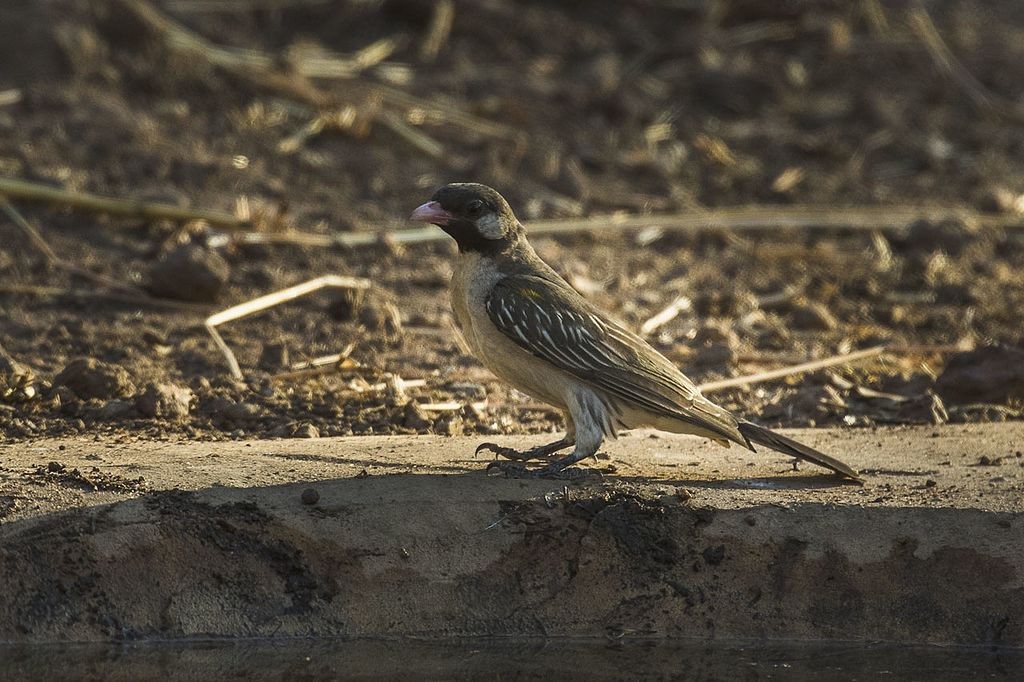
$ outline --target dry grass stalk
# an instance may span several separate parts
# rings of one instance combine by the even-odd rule
[[[166,204],[107,197],[87,193],[71,191],[37,183],[10,178],[0,178],[0,195],[12,199],[22,199],[62,205],[103,213],[150,219],[166,219],[179,221],[202,220],[222,228],[237,229],[251,228],[251,223],[227,213],[209,210],[184,208]]]
[[[313,6],[327,4],[335,0],[171,0],[165,4],[168,9],[175,12],[188,14],[236,12],[252,12],[258,10],[279,10],[294,7]]]
[[[857,362],[876,357],[890,349],[885,344],[874,347],[831,357],[790,366],[774,370],[702,384],[698,387],[702,392],[707,393],[742,386],[760,383],[849,363]]]
[[[786,228],[811,230],[817,229],[894,230],[920,219],[938,220],[956,218],[988,227],[1014,228],[1024,226],[1019,216],[985,214],[965,208],[947,207],[870,206],[837,208],[806,206],[747,206],[662,215],[607,215],[557,220],[532,221],[526,227],[530,235],[563,234],[581,231],[636,230],[658,227],[663,229],[695,233],[718,230],[755,231]],[[364,232],[329,234],[294,232],[275,234],[244,232],[234,236],[239,242],[264,244],[283,243],[315,247],[339,246],[349,248],[379,244],[382,232]],[[411,244],[444,240],[448,235],[433,227],[392,231],[388,237],[398,244]]]
[[[420,49],[420,56],[426,62],[434,62],[450,36],[455,14],[455,8],[453,0],[439,0],[435,5],[428,31]]]
[[[99,299],[154,308],[162,308],[200,314],[205,314],[209,312],[210,306],[157,298],[146,295],[133,294],[125,292],[76,289],[68,289],[56,287],[16,284],[0,284],[0,294],[23,295],[41,298],[55,298],[66,297],[82,299]]]
[[[434,159],[442,159],[445,155],[445,149],[443,145],[421,131],[408,124],[398,115],[388,111],[383,111],[378,120],[414,147]]]
[[[692,300],[685,296],[679,296],[666,307],[645,321],[640,328],[641,335],[645,336],[650,334],[677,317],[680,313],[688,311],[692,309]]]
[[[154,31],[163,36],[168,47],[202,58],[261,87],[266,88],[319,109],[330,109],[346,105],[336,96],[322,91],[309,81],[307,76],[318,74],[290,73],[276,69],[277,58],[273,55],[256,50],[240,50],[218,46],[165,15],[145,0],[119,0],[123,5]],[[448,104],[424,100],[386,85],[363,82],[354,78],[346,83],[346,92],[361,98],[379,97],[385,105],[403,111],[409,120],[415,120],[446,122],[481,135],[507,140],[520,141],[523,135],[508,126],[484,120]],[[378,46],[368,53],[375,59],[382,52]],[[368,63],[367,55],[362,55],[362,63]],[[323,64],[319,63],[314,70],[323,68]]]
[[[991,91],[968,70],[956,57],[943,39],[928,13],[919,1],[909,11],[908,19],[911,29],[924,45],[932,59],[944,74],[955,82],[980,109],[989,111],[1003,118],[1019,123],[1024,123],[1024,111],[1020,107]]]
[[[0,107],[16,104],[22,100],[23,94],[20,89],[8,89],[6,90],[0,91]]]
[[[465,405],[470,405],[474,410],[483,411],[488,406],[488,402],[486,400],[469,403],[465,403],[454,401],[431,403],[417,403],[416,406],[421,410],[425,412],[452,412],[462,410]]]
[[[236,320],[326,288],[365,289],[371,287],[371,282],[367,279],[327,275],[280,290],[245,302],[219,312],[206,318],[205,324],[208,332],[227,361],[232,376],[239,380],[244,378],[235,356],[217,330],[219,325]]]
[[[337,54],[318,46],[305,47],[301,44],[290,49],[288,62],[300,74],[309,78],[332,79],[353,79],[364,71],[384,61],[398,48],[400,41],[396,38],[385,38],[376,41],[354,53],[349,57]]]

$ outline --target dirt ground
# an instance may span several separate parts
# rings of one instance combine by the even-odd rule
[[[0,445],[0,582],[11,587],[0,600],[0,641],[35,642],[225,637],[558,638],[581,637],[610,644],[637,639],[871,641],[1020,647],[1024,640],[1024,592],[1020,577],[1024,424],[802,430],[793,436],[839,455],[864,472],[865,486],[854,485],[809,466],[794,471],[786,457],[711,446],[697,438],[637,431],[613,444],[587,477],[573,482],[511,479],[484,473],[485,459],[472,456],[477,437],[396,436],[218,442],[98,442],[87,436]],[[501,440],[521,448],[544,438],[538,435]]]
[[[366,2],[153,0],[152,6],[221,50],[199,56],[143,20],[137,0],[14,0],[0,16],[0,174],[68,189],[217,209],[251,217],[261,231],[387,232],[408,227],[405,216],[447,180],[477,180],[499,188],[524,220],[606,214],[696,212],[727,206],[953,206],[1000,216],[1007,228],[968,219],[885,225],[881,231],[781,229],[743,232],[589,231],[535,240],[540,253],[587,295],[635,328],[683,294],[693,306],[648,337],[698,381],[738,375],[883,343],[905,348],[868,363],[716,395],[726,404],[773,426],[872,425],[1021,419],[1023,388],[1024,231],[1011,224],[1024,208],[1024,126],[993,103],[1018,101],[1024,91],[1024,6],[1016,2],[927,2],[922,4],[955,58],[993,97],[986,106],[941,70],[922,39],[911,3],[859,2],[457,2],[446,39],[434,3],[404,0]],[[454,247],[443,241],[400,248],[390,241],[352,249],[240,243],[202,224],[122,218],[15,201],[59,258],[164,298],[186,299],[197,307],[186,311],[114,301],[96,284],[49,265],[7,215],[0,218],[0,441],[86,433],[108,439],[298,437],[395,433],[506,433],[557,429],[557,415],[499,384],[452,340],[445,289]],[[201,322],[210,312],[325,273],[368,277],[375,287],[362,299],[316,295],[223,328],[247,376],[234,381]],[[346,55],[347,76],[310,79],[334,100],[317,110],[266,78],[250,78],[231,65],[269,54],[270,69],[293,74]],[[272,378],[300,361],[345,350],[358,365],[306,381]],[[425,387],[397,391],[388,376],[426,380]],[[950,348],[981,349],[956,357]]]

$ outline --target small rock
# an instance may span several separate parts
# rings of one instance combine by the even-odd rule
[[[58,473],[62,472],[67,468],[64,464],[57,461],[52,461],[48,463],[46,468],[48,472],[53,473]]]
[[[98,411],[97,416],[100,420],[115,420],[125,418],[134,412],[134,407],[133,403],[125,400],[113,399],[106,402]]]
[[[193,395],[189,388],[170,383],[150,383],[136,399],[135,407],[143,416],[151,418],[180,419],[188,416]]]
[[[349,322],[356,319],[363,306],[366,296],[366,290],[357,288],[347,288],[339,291],[333,298],[328,306],[328,313],[333,319],[343,322]]]
[[[794,329],[808,331],[832,331],[838,326],[837,320],[827,308],[819,302],[807,301],[801,301],[794,304],[790,312],[791,325]]]
[[[313,488],[306,488],[301,494],[301,502],[305,505],[314,505],[318,503],[320,496],[317,490]]]
[[[122,367],[104,362],[90,357],[73,360],[58,374],[53,383],[54,388],[65,386],[71,390],[80,398],[84,400],[93,398],[102,399],[109,399],[128,396],[135,392],[135,387],[127,371]]]
[[[289,353],[287,344],[280,342],[275,343],[265,343],[262,348],[260,357],[258,363],[259,367],[268,371],[276,371],[288,367],[290,363]]]
[[[403,422],[403,426],[420,431],[425,431],[431,427],[431,423],[424,411],[423,412],[415,402],[411,401],[404,407]]]
[[[230,277],[230,265],[215,251],[193,244],[187,244],[176,249],[153,265],[150,270],[148,290],[156,296],[178,300],[201,302],[214,302]]]
[[[937,222],[926,220],[919,220],[910,224],[899,237],[902,245],[911,250],[932,252],[937,251],[942,251],[953,256],[959,255],[973,238],[972,230],[962,221],[958,219],[948,219]]]
[[[718,565],[724,560],[726,552],[724,544],[712,547],[708,547],[703,550],[702,555],[705,561],[710,565]]]
[[[693,364],[698,367],[730,367],[736,362],[737,356],[735,348],[725,343],[717,343],[711,345],[703,346],[698,349],[692,360]]]
[[[969,351],[958,353],[950,357],[942,373],[936,381],[936,390],[947,402],[960,404],[973,403],[1003,403],[1013,400],[1024,400],[1024,349],[1005,346],[985,346]]]
[[[297,438],[319,438],[320,436],[319,430],[312,424],[308,423],[302,423],[293,431],[293,436]]]
[[[243,423],[258,419],[262,414],[262,410],[258,405],[244,401],[236,401],[226,397],[217,396],[202,403],[202,412],[225,420],[230,422]]]

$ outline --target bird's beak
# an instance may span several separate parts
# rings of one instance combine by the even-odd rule
[[[449,212],[445,211],[437,201],[430,201],[416,208],[410,216],[410,220],[423,222],[441,226],[445,225],[454,218]]]

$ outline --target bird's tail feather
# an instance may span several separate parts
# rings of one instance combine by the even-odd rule
[[[864,482],[858,472],[842,462],[801,443],[763,427],[748,421],[741,421],[738,425],[740,433],[750,441],[765,446],[774,450],[824,467],[858,482]]]

